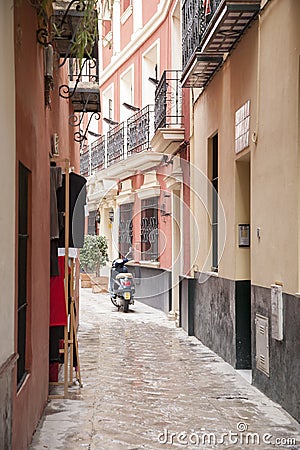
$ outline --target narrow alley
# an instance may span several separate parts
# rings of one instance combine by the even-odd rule
[[[83,388],[75,386],[71,389],[70,399],[53,400],[49,402],[32,442],[30,450],[77,450],[81,449],[96,450],[195,448],[208,449],[300,449],[300,425],[280,407],[251,385],[228,364],[193,337],[188,337],[182,329],[174,327],[174,323],[169,321],[164,313],[138,302],[133,306],[128,314],[118,311],[111,303],[108,295],[92,294],[90,289],[81,289],[80,325],[78,337]]]

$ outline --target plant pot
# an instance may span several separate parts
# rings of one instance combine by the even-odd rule
[[[92,288],[92,284],[91,277],[92,275],[85,273],[81,273],[80,276],[81,284],[81,288]]]
[[[100,277],[93,276],[92,279],[92,292],[95,293],[107,293],[108,291],[108,277],[106,276],[98,276]]]

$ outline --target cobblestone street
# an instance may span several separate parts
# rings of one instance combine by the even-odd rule
[[[266,449],[279,448],[300,449],[300,425],[295,421],[280,407],[272,402],[244,379],[229,365],[204,346],[195,337],[188,337],[184,331],[175,327],[173,322],[169,322],[165,314],[137,302],[128,314],[116,310],[107,295],[92,294],[90,289],[82,289],[81,294],[80,326],[78,335],[83,389],[73,386],[70,400],[50,400],[31,446],[31,450],[77,450],[81,449],[96,450],[196,448],[209,449]]]

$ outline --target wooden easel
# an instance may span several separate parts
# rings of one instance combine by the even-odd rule
[[[74,298],[75,290],[74,286],[75,280],[75,266],[74,259],[71,259],[71,269],[70,292],[71,303],[69,312],[69,239],[70,203],[70,163],[69,159],[61,159],[53,158],[49,160],[58,163],[65,171],[65,211],[64,215],[65,219],[65,249],[64,272],[64,291],[67,323],[64,327],[64,348],[59,351],[64,354],[64,371],[63,382],[49,382],[50,385],[64,385],[64,395],[54,394],[47,396],[51,399],[68,398],[69,391],[68,388],[74,384],[73,377],[74,345],[77,357],[76,380],[81,388],[82,386],[78,348],[77,334],[75,318],[75,302]],[[70,369],[69,380],[68,379],[68,368]],[[70,359],[69,356],[69,346],[70,348]]]

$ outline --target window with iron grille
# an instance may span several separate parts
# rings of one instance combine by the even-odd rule
[[[132,245],[132,235],[133,237],[132,226],[133,203],[126,204],[120,205],[119,231],[119,251],[120,257],[124,257],[128,253],[130,248]]]
[[[18,349],[17,349],[19,356],[17,364],[17,383],[19,388],[24,380],[27,372],[26,369],[26,339],[27,329],[26,324],[27,320],[28,290],[27,284],[28,268],[28,202],[28,194],[29,170],[20,163],[19,166],[19,181],[18,204],[18,330]]]
[[[89,212],[88,221],[88,233],[89,235],[93,235],[97,234],[96,216],[97,211],[91,211]]]
[[[108,117],[111,121],[113,118],[113,102],[112,98],[109,98],[108,101]]]
[[[158,197],[151,198],[142,200],[141,207],[141,242],[142,260],[149,261],[158,261]]]

